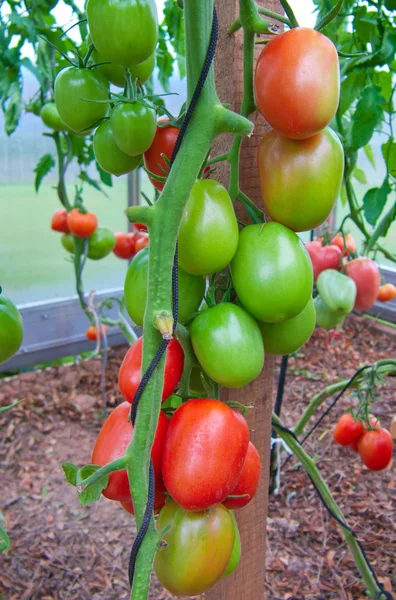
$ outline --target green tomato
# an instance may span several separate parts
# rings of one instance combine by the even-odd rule
[[[61,238],[61,242],[63,246],[69,253],[73,254],[75,250],[74,237],[70,234],[63,234]]]
[[[68,67],[59,72],[55,81],[55,103],[60,116],[67,126],[77,133],[93,127],[96,122],[105,117],[109,107],[108,103],[101,102],[109,99],[109,86],[108,82],[100,73],[87,69],[81,69],[74,67]]]
[[[311,297],[305,308],[296,316],[280,323],[269,323],[259,322],[259,324],[263,338],[265,351],[270,354],[279,355],[286,355],[296,351],[309,340],[314,330],[316,321],[316,316],[314,302]]]
[[[148,268],[149,262],[149,249],[145,248],[137,253],[129,266],[124,285],[124,299],[126,308],[129,315],[136,325],[142,326],[147,299]],[[206,284],[204,277],[195,276],[185,272],[179,267],[178,271],[179,285],[179,319],[180,323],[184,323],[188,321],[192,314],[197,311],[202,301],[205,292]]]
[[[167,526],[171,526],[162,539],[167,543],[159,548],[154,561],[154,567],[157,578],[166,589],[177,596],[195,596],[203,593],[219,581],[228,565],[233,549],[235,537],[234,524],[230,513],[221,503],[206,511],[198,512],[189,512],[170,500],[161,511],[156,524],[158,531],[163,531]]]
[[[137,101],[132,103],[122,103],[117,105],[111,114],[110,121],[114,139],[121,151],[130,156],[142,155],[151,145],[154,139],[157,127],[157,123],[155,110],[149,108]]]
[[[317,287],[320,296],[329,309],[345,316],[353,310],[356,298],[357,288],[355,281],[348,276],[339,272],[334,269],[328,269],[321,272],[317,280]]]
[[[93,43],[99,54],[107,61],[121,66],[128,67],[139,64],[148,59],[154,52],[158,37],[158,22],[156,4],[154,0],[124,0],[120,1],[108,0],[88,0],[86,9],[89,28]]]
[[[125,68],[119,65],[110,63],[108,64],[102,64],[96,68],[109,82],[118,87],[125,87]],[[154,52],[149,58],[138,65],[133,65],[130,69],[132,79],[139,79],[140,83],[144,84],[150,77],[154,69],[156,61],[156,56]],[[92,52],[91,57],[94,63],[97,64],[106,62],[96,49]]]
[[[126,154],[119,148],[114,139],[112,128],[110,121],[105,121],[99,126],[95,132],[93,140],[93,146],[96,160],[103,170],[117,177],[129,173],[138,167],[142,159],[142,156],[130,156]]]
[[[330,310],[319,294],[314,300],[316,315],[316,322],[319,327],[326,329],[330,329],[334,328],[338,325],[342,324],[345,318],[345,313],[343,314],[338,311],[334,311]]]
[[[190,331],[193,348],[199,362],[206,373],[216,382],[229,388],[239,388],[246,385],[258,376],[264,366],[264,346],[258,323],[242,308],[230,303],[222,303],[201,313],[193,320]]]
[[[230,511],[231,516],[233,520],[234,525],[235,537],[234,544],[231,556],[228,564],[223,576],[224,577],[231,575],[235,571],[239,565],[241,557],[241,540],[238,525],[234,513]]]
[[[0,289],[0,364],[7,361],[17,352],[21,345],[23,337],[23,323],[22,318],[18,310],[12,301],[5,296],[1,295],[1,286]]]
[[[296,316],[303,310],[312,294],[313,278],[313,272],[311,260],[307,251],[298,236],[288,228],[278,223],[270,222],[264,225],[257,224],[245,227],[240,233],[238,248],[231,265],[231,271],[235,289],[242,304],[255,318],[265,322],[280,322]]]
[[[88,258],[95,260],[99,260],[105,257],[112,252],[116,242],[116,240],[113,232],[106,228],[102,228],[98,227],[92,235],[88,239]]]
[[[208,275],[220,271],[228,265],[235,253],[238,243],[238,226],[232,202],[226,189],[219,182],[212,180],[198,180],[194,185],[182,216],[179,233],[179,262],[181,267],[188,272],[198,275]]]
[[[40,112],[40,116],[44,124],[51,129],[56,131],[69,132],[71,131],[64,122],[61,118],[54,102],[49,102],[42,107]]]

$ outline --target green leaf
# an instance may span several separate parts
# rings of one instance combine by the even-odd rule
[[[364,216],[368,223],[374,227],[384,208],[387,201],[387,197],[391,190],[387,178],[385,178],[380,188],[373,188],[367,191],[363,199]]]
[[[356,166],[353,171],[352,174],[352,175],[359,183],[363,184],[367,184],[367,180],[365,172],[363,170]]]
[[[68,462],[64,462],[62,465],[62,468],[64,472],[66,479],[67,482],[75,487],[76,486],[78,467],[72,463]]]
[[[353,114],[353,121],[350,136],[349,145],[350,149],[355,150],[365,146],[371,139],[375,129],[381,121],[383,116],[382,104],[383,100],[379,88],[373,84],[365,88]]]
[[[396,143],[394,139],[390,138],[386,143],[381,146],[382,154],[386,163],[388,172],[392,177],[396,179]]]
[[[36,67],[38,66],[34,65],[28,57],[26,57],[21,60],[21,65],[30,71],[35,77],[39,84],[43,87],[44,83],[41,71]]]
[[[106,475],[90,486],[79,494],[79,500],[81,505],[87,505],[99,500],[101,496],[102,491],[107,487],[109,480],[109,475]],[[95,465],[86,465],[79,470],[78,474],[80,479],[82,480],[86,479],[102,467]]]
[[[388,113],[389,105],[391,100],[393,87],[393,74],[389,71],[382,71],[375,71],[373,74],[373,79],[374,83],[378,86],[381,91],[381,94],[384,100],[384,108]]]
[[[88,183],[88,184],[104,194],[104,195],[108,197],[106,193],[103,189],[98,181],[90,177],[86,171],[82,170],[78,176],[83,182]]]
[[[22,105],[22,85],[19,71],[14,80],[10,84],[7,91],[7,98],[3,101],[3,105],[5,117],[4,126],[6,134],[10,135],[14,132],[18,125],[21,113]]]
[[[339,0],[333,8],[321,19],[316,23],[314,29],[318,31],[320,31],[324,28],[335,19],[338,15],[343,5],[344,1],[345,0]]]
[[[376,167],[374,154],[372,148],[370,144],[368,144],[363,148],[366,156],[373,167],[374,168]]]
[[[97,161],[95,161],[96,163],[96,167],[100,177],[101,182],[105,185],[109,187],[113,186],[112,176],[108,173],[102,169]]]
[[[348,199],[345,186],[344,183],[341,188],[341,192],[340,196],[341,198],[341,202],[343,206],[346,206]]]
[[[385,0],[384,4],[387,9],[391,11],[396,10],[396,0]]]
[[[366,80],[367,76],[365,71],[351,72],[347,77],[345,77],[341,84],[340,103],[338,111],[341,116],[348,110],[355,100],[361,97],[361,93],[364,88],[366,84]]]
[[[380,237],[386,237],[390,227],[396,219],[396,203],[394,203],[389,210],[383,217],[375,229],[370,239],[367,247],[367,251],[370,251],[375,245],[377,241]]]
[[[55,162],[54,157],[50,154],[44,154],[39,160],[34,170],[36,174],[35,181],[35,190],[37,193],[44,178],[51,170],[55,166]]]
[[[4,551],[7,553],[9,552],[11,545],[9,537],[3,528],[0,525],[0,553]],[[3,516],[0,512],[0,520],[4,520]]]
[[[374,10],[368,12],[365,6],[359,6],[354,10],[355,15],[353,23],[354,29],[363,44],[375,43],[379,43],[379,33],[377,23],[377,17],[378,13]]]

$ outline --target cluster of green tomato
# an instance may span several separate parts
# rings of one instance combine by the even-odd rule
[[[23,322],[20,313],[13,302],[6,296],[2,295],[2,289],[0,285],[0,364],[9,360],[19,349],[21,345],[23,337]]]

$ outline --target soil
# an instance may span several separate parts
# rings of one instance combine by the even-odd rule
[[[55,366],[42,371],[27,372],[0,382],[0,406],[24,397],[23,403],[0,415],[0,506],[12,544],[10,554],[0,556],[0,600],[121,600],[129,597],[127,578],[128,553],[135,534],[134,519],[116,503],[103,499],[87,507],[80,507],[75,489],[66,483],[61,468],[61,462],[70,461],[80,465],[89,463],[95,438],[103,420],[99,382],[100,359],[93,359],[66,366]],[[279,493],[270,496],[266,584],[268,600],[362,600],[366,597],[351,555],[335,522],[322,506],[305,473],[292,458],[281,472]],[[304,446],[315,457],[322,474],[349,523],[363,544],[370,562],[385,590],[394,593],[396,588],[395,539],[396,482],[391,469],[380,473],[372,473],[363,467],[357,454],[333,444],[331,432],[335,421],[356,400],[345,395]],[[315,393],[342,377],[350,377],[359,366],[396,355],[396,340],[385,331],[374,331],[372,320],[350,317],[339,339],[318,329],[308,344],[290,359],[282,415],[285,425],[291,427]],[[395,412],[395,379],[388,378],[386,387],[382,384],[378,390],[378,401],[372,409],[384,426],[389,427]],[[110,350],[106,382],[108,410],[121,400],[117,390],[117,372],[126,348]],[[166,600],[172,598],[154,578],[149,599]]]

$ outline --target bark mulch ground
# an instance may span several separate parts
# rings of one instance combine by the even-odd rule
[[[80,507],[75,490],[65,482],[60,465],[66,460],[82,465],[90,462],[90,453],[102,421],[99,385],[100,360],[93,359],[69,366],[58,366],[42,371],[24,373],[0,382],[0,406],[23,397],[25,402],[0,417],[0,510],[5,516],[12,545],[10,555],[0,555],[0,600],[121,600],[128,597],[127,566],[129,549],[135,532],[133,519],[116,504],[103,499],[95,505]],[[362,600],[366,597],[351,556],[335,522],[322,506],[306,475],[293,459],[282,472],[280,492],[270,497],[266,585],[268,600]],[[396,593],[396,527],[395,523],[396,483],[392,469],[375,475],[363,467],[355,454],[332,443],[332,428],[335,421],[354,401],[346,395],[307,443],[307,450],[317,458],[320,469],[348,521],[363,543],[373,567],[386,590]],[[373,322],[352,317],[348,320],[340,339],[330,339],[324,330],[317,330],[310,342],[294,357],[290,359],[282,417],[286,425],[292,426],[314,393],[342,377],[351,377],[358,367],[396,354],[395,338],[373,329]],[[388,385],[379,389],[379,400],[373,411],[388,428],[395,412],[395,380],[388,379]],[[117,390],[117,372],[125,350],[121,348],[110,351],[106,383],[109,408],[121,401]],[[159,600],[171,598],[154,579],[149,598]]]

